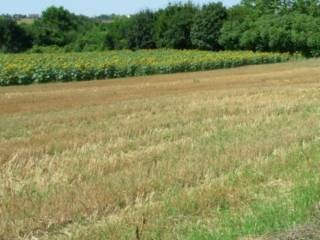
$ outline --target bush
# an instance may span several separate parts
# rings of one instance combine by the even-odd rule
[[[154,35],[154,26],[156,18],[154,13],[148,10],[144,11],[142,11],[135,15],[131,16],[131,26],[129,30],[128,31],[128,47],[131,49],[151,49],[155,48]]]
[[[220,35],[220,31],[227,16],[227,11],[225,7],[220,3],[211,3],[202,7],[200,11],[196,14],[195,19],[192,26],[191,33],[191,38],[193,46],[198,49],[207,50],[220,50],[221,46],[218,41]]]
[[[190,2],[186,4],[171,4],[166,8],[164,10],[160,10],[157,14],[157,19],[155,25],[155,38],[156,44],[158,48],[167,48],[184,49],[188,49],[192,48],[191,34],[191,30],[193,23],[195,15],[199,9]]]
[[[5,52],[14,53],[24,51],[32,46],[32,39],[30,35],[29,36],[25,29],[20,26],[13,20],[9,18],[5,17],[0,17],[0,51]]]

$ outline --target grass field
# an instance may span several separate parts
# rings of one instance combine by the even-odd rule
[[[33,18],[25,18],[18,20],[18,24],[25,24],[30,25],[34,23],[35,19]]]
[[[232,69],[113,80],[24,86],[0,88],[0,239],[190,239],[263,239],[277,236],[291,229],[303,229],[307,226],[315,231],[320,209],[320,59],[287,63],[243,67]]]

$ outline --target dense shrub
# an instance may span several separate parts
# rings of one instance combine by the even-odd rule
[[[191,30],[194,20],[195,15],[199,9],[190,2],[186,4],[171,4],[166,8],[157,12],[157,19],[155,25],[155,38],[156,44],[158,48],[167,48],[184,49],[188,49],[192,48],[191,34]]]
[[[300,52],[307,56],[317,56],[320,49],[319,41],[320,31],[320,18],[315,18],[311,16],[303,14],[291,13],[283,16],[265,15],[255,20],[254,22],[249,19],[245,20],[240,23],[237,21],[230,21],[226,22],[222,30],[222,34],[220,38],[220,43],[225,46],[225,48],[230,50],[239,49],[246,49],[256,51],[265,51],[288,52],[294,53],[295,52]]]
[[[148,10],[144,11],[142,11],[135,15],[131,16],[131,26],[128,32],[128,47],[131,49],[152,49],[156,47],[154,39],[154,29],[155,19],[156,21],[155,15],[152,11]]]
[[[3,52],[20,52],[25,50],[31,47],[32,45],[32,41],[31,36],[28,35],[27,31],[16,23],[15,21],[7,17],[0,17],[0,51]]]
[[[218,41],[220,35],[220,31],[227,16],[227,11],[225,7],[220,3],[212,3],[204,6],[198,12],[195,16],[191,31],[191,38],[193,46],[198,49],[207,50],[220,50],[222,47]]]
[[[27,24],[22,21],[18,24],[15,17],[6,16],[0,19],[0,52],[21,52],[33,47],[31,51],[39,51],[39,45],[42,49],[53,46],[57,46],[66,52],[79,52],[130,49],[134,50],[160,48],[216,50],[248,50],[257,51],[300,52],[307,56],[319,56],[320,14],[320,0],[242,0],[239,4],[227,9],[220,3],[212,3],[201,6],[195,5],[191,2],[170,4],[166,8],[155,11],[144,10],[130,16],[103,15],[91,18],[74,14],[61,7],[50,7],[43,12],[41,16],[34,21]]]
[[[122,16],[122,17],[115,18],[112,22],[108,23],[107,31],[105,40],[106,48],[110,50],[123,49],[128,49],[129,47],[128,39],[129,31],[130,27],[131,29],[131,22],[130,18]]]

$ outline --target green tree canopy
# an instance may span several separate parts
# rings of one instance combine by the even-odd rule
[[[220,31],[227,16],[227,11],[225,7],[220,3],[211,3],[202,7],[200,11],[195,15],[195,19],[193,23],[191,33],[191,37],[192,43],[195,48],[206,50],[218,50],[222,48],[218,41],[220,35]]]
[[[170,4],[166,9],[160,10],[157,14],[157,19],[155,27],[155,34],[156,44],[158,48],[168,48],[185,49],[192,48],[191,33],[191,29],[194,21],[194,17],[198,10],[191,2],[184,4]]]
[[[156,21],[155,15],[152,11],[148,10],[146,10],[138,13],[132,16],[131,17],[131,28],[129,29],[128,36],[128,45],[130,49],[151,49],[157,47],[155,46],[154,35],[154,31],[155,19]]]
[[[107,49],[113,50],[116,49],[122,49],[129,48],[128,41],[128,37],[129,31],[132,25],[131,24],[130,18],[123,16],[115,18],[112,22],[111,22],[107,24],[107,31],[106,35],[105,42]]]
[[[35,44],[40,45],[54,45],[63,46],[69,43],[73,40],[79,25],[78,24],[78,20],[77,16],[73,14],[61,7],[50,7],[43,12],[41,18],[35,21],[33,29],[34,32]]]
[[[25,29],[18,25],[13,19],[6,17],[0,17],[0,51],[5,52],[18,52],[23,51],[31,47],[32,45],[32,40],[25,30]]]

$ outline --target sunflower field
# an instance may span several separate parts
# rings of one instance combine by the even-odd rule
[[[77,81],[100,79],[109,79],[122,77],[137,76],[168,73],[187,72],[228,68],[244,65],[283,62],[299,56],[286,53],[272,53],[241,51],[233,51],[211,52],[195,50],[163,50],[117,51],[81,53],[63,53],[41,54],[0,54],[0,86],[21,85],[36,83]]]

